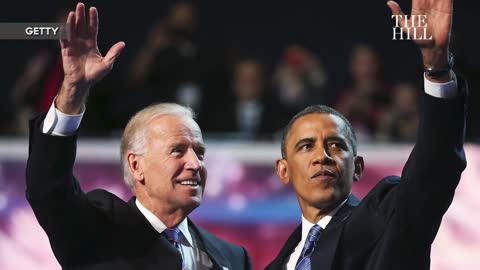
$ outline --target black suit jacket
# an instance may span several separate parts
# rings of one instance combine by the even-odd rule
[[[174,246],[154,229],[137,208],[133,198],[127,203],[111,193],[104,190],[97,190],[87,193],[82,191],[72,172],[76,151],[76,135],[64,137],[50,136],[42,133],[40,127],[44,117],[39,117],[31,121],[29,156],[26,173],[27,187],[26,196],[40,224],[47,234],[53,251],[63,269],[76,269],[103,270],[108,269],[123,270],[152,269],[181,270],[181,256]],[[226,268],[233,270],[251,269],[249,256],[244,248],[227,242],[209,233],[188,220],[189,228],[201,249],[207,253],[214,265],[214,269],[222,270]]]
[[[466,163],[463,147],[465,112],[465,94],[453,99],[440,99],[424,94],[420,124],[416,144],[402,172],[401,177],[392,176],[382,179],[367,195],[361,202],[353,196],[349,197],[346,204],[341,207],[325,229],[317,243],[311,258],[312,269],[319,270],[364,270],[401,270],[410,269],[414,270],[429,269],[431,244],[436,236],[443,215],[448,208],[454,196],[454,192]],[[270,270],[283,269],[286,260],[301,240],[301,225],[299,225],[287,241],[276,258],[265,269]],[[459,85],[466,94],[466,89],[459,80]]]

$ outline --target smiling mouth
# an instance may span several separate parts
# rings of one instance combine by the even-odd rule
[[[200,185],[200,181],[196,179],[188,179],[186,180],[179,180],[175,182],[178,184],[188,186],[196,187]]]

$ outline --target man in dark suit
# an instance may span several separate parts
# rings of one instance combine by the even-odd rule
[[[427,37],[432,36],[432,40],[415,40],[422,53],[425,70],[425,92],[423,96],[422,112],[416,144],[403,170],[401,177],[391,176],[382,179],[361,202],[351,194],[352,182],[360,179],[364,168],[363,158],[357,154],[355,134],[347,119],[341,114],[326,106],[311,106],[294,116],[286,128],[282,143],[282,159],[278,160],[276,166],[277,174],[284,184],[292,184],[302,211],[302,222],[290,236],[278,255],[266,269],[271,270],[281,269],[362,270],[429,269],[431,245],[439,228],[443,214],[447,211],[466,163],[463,146],[466,88],[451,70],[454,58],[448,52],[449,37],[452,18],[452,0],[413,0],[412,15],[427,15],[428,28]],[[400,6],[390,0],[388,4],[395,16],[401,14]]]
[[[85,101],[91,86],[109,72],[125,45],[122,41],[114,45],[104,57],[97,51],[98,13],[94,7],[89,9],[89,22],[86,22],[85,6],[79,2],[75,12],[69,12],[67,23],[70,33],[68,40],[61,40],[64,74],[64,81],[57,97],[46,115],[42,115],[31,121],[30,147],[27,168],[27,188],[26,195],[40,224],[47,233],[55,256],[64,269],[113,269],[117,270],[152,269],[181,269],[196,270],[215,269],[219,270],[232,269],[242,270],[251,268],[249,257],[244,248],[227,242],[211,234],[194,224],[187,216],[201,203],[206,180],[206,170],[204,162],[205,149],[200,128],[195,121],[190,110],[177,104],[157,104],[146,108],[135,115],[125,129],[121,145],[121,157],[125,180],[136,196],[127,203],[106,190],[96,190],[84,194],[72,173],[76,151],[77,130],[83,114]]]

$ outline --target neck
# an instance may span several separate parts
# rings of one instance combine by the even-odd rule
[[[338,206],[339,206],[342,201],[338,202],[336,202],[321,208],[314,206],[302,203],[300,205],[302,212],[302,213],[305,218],[305,219],[314,224],[317,224],[321,219],[327,215],[332,211]]]

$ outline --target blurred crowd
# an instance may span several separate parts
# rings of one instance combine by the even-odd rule
[[[174,102],[190,106],[197,112],[197,119],[208,139],[268,140],[278,139],[284,126],[295,113],[310,104],[326,104],[333,107],[345,115],[352,123],[361,141],[411,142],[415,139],[418,122],[418,100],[423,88],[423,81],[385,80],[382,71],[382,63],[376,49],[371,44],[362,43],[352,44],[347,65],[348,80],[340,87],[332,87],[329,78],[329,69],[313,50],[301,44],[291,44],[285,47],[273,67],[267,66],[259,59],[227,48],[215,51],[204,47],[199,41],[198,28],[194,6],[189,1],[177,1],[170,9],[168,14],[153,23],[143,43],[129,64],[127,77],[113,80],[105,79],[93,89],[81,129],[82,133],[91,136],[118,136],[128,119],[141,108],[156,102]],[[48,109],[62,81],[63,75],[59,46],[35,51],[12,87],[10,102],[15,113],[1,120],[2,129],[0,135],[13,136],[28,134],[28,119],[31,115]],[[60,11],[58,21],[66,20]]]

